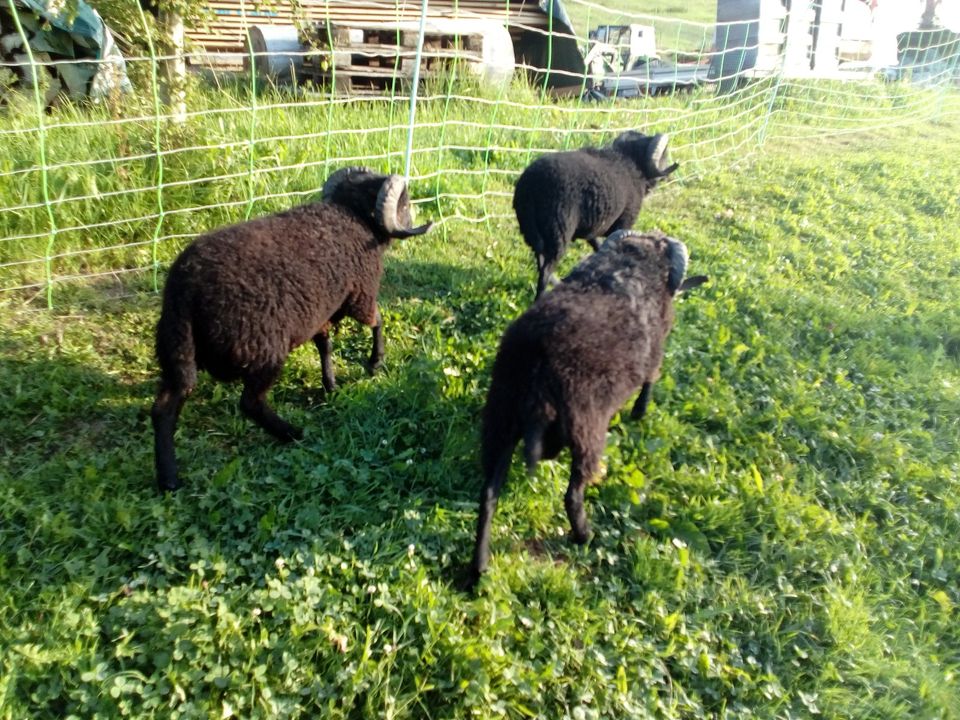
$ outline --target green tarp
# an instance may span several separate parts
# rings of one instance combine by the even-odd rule
[[[23,46],[23,39],[12,20],[9,2],[0,0],[0,24],[2,31],[0,50],[5,61],[12,64],[21,82],[31,87],[38,74],[29,64],[29,55],[33,56],[34,64],[43,68],[48,77],[47,90],[53,95],[64,93],[73,98],[89,97],[98,99],[119,91],[126,92],[131,89],[123,59],[108,29],[99,14],[82,0],[14,0],[18,19],[29,44],[30,54]],[[91,62],[70,62],[87,59]],[[54,98],[49,96],[46,101],[52,102]]]

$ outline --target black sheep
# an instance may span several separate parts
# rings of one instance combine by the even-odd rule
[[[584,238],[596,251],[599,239],[621,229],[630,229],[636,220],[646,193],[678,167],[677,163],[668,166],[668,135],[647,136],[635,131],[626,131],[609,146],[600,148],[589,147],[574,151],[552,153],[538,158],[525,169],[516,182],[513,204],[524,241],[534,252],[538,270],[536,298],[542,294],[557,263],[575,238]]]
[[[638,388],[643,388],[633,410],[634,417],[642,417],[663,359],[664,343],[673,323],[673,295],[706,281],[703,276],[683,280],[688,257],[683,243],[658,233],[642,235],[624,230],[610,236],[593,255],[582,261],[564,281],[542,297],[505,330],[493,368],[492,380],[483,414],[481,459],[485,482],[481,495],[475,551],[465,584],[471,588],[488,565],[490,524],[517,443],[523,438],[527,468],[531,471],[541,459],[553,459],[565,446],[571,449],[572,465],[565,503],[574,542],[583,543],[588,539],[589,527],[583,505],[584,486],[597,474],[611,417]]]
[[[279,418],[265,399],[292,349],[312,338],[320,354],[323,386],[328,393],[336,387],[328,331],[346,316],[372,327],[373,345],[367,368],[372,372],[380,365],[384,353],[381,320],[376,303],[383,266],[381,257],[392,239],[426,233],[430,224],[411,229],[410,203],[403,177],[378,175],[364,168],[344,168],[334,173],[323,186],[322,201],[213,231],[194,240],[172,264],[164,290],[162,313],[157,327],[156,346],[162,376],[152,412],[157,480],[161,491],[179,488],[173,434],[182,405],[196,383],[199,368],[221,381],[243,380],[240,410],[278,439],[288,441],[301,437],[303,431]]]

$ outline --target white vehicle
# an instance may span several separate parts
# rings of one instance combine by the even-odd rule
[[[589,38],[592,42],[585,61],[595,75],[593,62],[606,67],[597,67],[596,70],[616,74],[634,69],[658,57],[656,46],[655,30],[653,26],[634,24],[627,25],[601,25],[589,32]]]

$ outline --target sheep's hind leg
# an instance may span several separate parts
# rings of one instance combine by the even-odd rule
[[[600,245],[598,238],[586,238],[587,241],[590,245],[593,250],[596,251],[599,249]]]
[[[552,280],[553,272],[556,263],[556,259],[548,259],[542,254],[537,254],[536,258],[538,270],[538,278],[535,299],[539,298],[547,288],[548,283]]]
[[[489,549],[490,533],[492,518],[496,510],[499,495],[508,473],[513,452],[516,446],[516,441],[504,446],[496,457],[493,466],[481,491],[475,547],[472,561],[464,579],[463,586],[468,590],[473,588],[488,565],[490,556]]]
[[[372,333],[372,344],[371,353],[367,365],[367,370],[371,376],[382,366],[385,353],[382,326],[382,319],[378,309],[375,315],[374,323],[371,329]]]
[[[642,387],[641,392],[634,404],[631,413],[631,420],[640,420],[645,416],[651,395],[652,382],[645,382]]]
[[[177,490],[181,485],[178,475],[174,444],[174,434],[178,418],[186,398],[193,388],[173,387],[162,384],[151,410],[151,418],[154,431],[155,457],[155,467],[158,486],[161,493]]]
[[[244,377],[244,385],[239,404],[241,411],[249,418],[281,441],[287,442],[302,439],[303,433],[301,429],[288,423],[280,418],[266,400],[267,393],[279,375],[281,368],[269,368],[248,376]]]
[[[322,382],[324,388],[327,393],[332,393],[336,387],[335,375],[331,349],[331,343],[328,331],[322,331],[314,336],[313,340],[317,348],[321,360]]]
[[[584,544],[589,538],[590,528],[584,507],[584,491],[586,484],[598,473],[603,444],[603,435],[598,438],[586,438],[584,442],[574,442],[571,446],[572,465],[569,483],[565,498],[565,507],[571,526],[571,539],[578,544]]]

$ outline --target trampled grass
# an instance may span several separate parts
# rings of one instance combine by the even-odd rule
[[[236,411],[237,389],[204,379],[184,410],[177,442],[187,486],[172,498],[155,495],[148,410],[156,378],[151,340],[160,298],[148,291],[112,301],[103,287],[58,287],[54,311],[39,311],[8,292],[0,304],[0,717],[789,718],[960,718],[960,638],[957,623],[960,516],[960,284],[958,115],[938,120],[866,134],[802,139],[774,127],[762,150],[742,159],[736,151],[652,195],[637,227],[658,227],[688,242],[692,272],[710,274],[712,283],[681,301],[651,412],[639,425],[616,417],[609,431],[605,478],[588,493],[595,536],[583,549],[565,541],[566,453],[528,478],[517,459],[494,523],[493,565],[474,597],[456,591],[452,582],[472,547],[478,488],[477,423],[499,334],[531,299],[534,266],[510,216],[474,223],[451,219],[435,234],[398,243],[389,255],[381,300],[387,338],[387,370],[371,379],[361,370],[369,335],[346,324],[335,337],[341,386],[332,398],[322,397],[318,361],[309,348],[296,350],[273,397],[280,412],[308,429],[304,442],[277,446]],[[518,152],[501,152],[492,163],[522,166],[522,150],[541,143],[517,133]],[[457,210],[417,187],[423,217]],[[219,198],[248,191],[237,186],[201,186]],[[474,175],[439,179],[475,188]],[[195,232],[214,215],[184,220]],[[581,243],[565,262],[568,269],[587,248]],[[460,163],[486,163],[464,150]],[[208,162],[243,162],[213,153]]]

